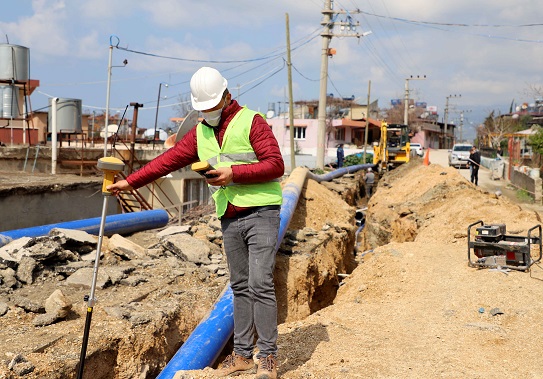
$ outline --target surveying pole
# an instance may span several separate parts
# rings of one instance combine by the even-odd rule
[[[360,10],[350,11],[340,10],[342,11],[333,11],[332,0],[325,0],[324,7],[322,11],[323,17],[321,23],[323,30],[321,34],[322,38],[321,65],[318,116],[316,167],[320,169],[324,169],[324,159],[326,147],[326,116],[327,94],[328,66],[328,58],[331,53],[329,47],[330,41],[333,36],[346,37],[355,37],[359,38],[371,34],[371,32],[357,33],[356,28],[360,22],[354,22],[350,15],[360,13]],[[336,16],[340,14],[346,15],[346,19],[339,22],[335,21]],[[334,34],[333,31],[336,25],[340,26],[342,33]]]
[[[82,344],[80,355],[79,367],[78,368],[77,379],[82,379],[84,372],[84,366],[90,331],[93,309],[96,302],[95,293],[102,245],[106,221],[107,207],[109,197],[114,195],[107,190],[107,186],[113,184],[115,179],[115,175],[124,170],[124,164],[122,160],[112,157],[106,157],[98,159],[97,167],[104,172],[104,177],[102,186],[103,204],[99,233],[91,285],[90,295],[84,297],[87,302],[87,311]]]

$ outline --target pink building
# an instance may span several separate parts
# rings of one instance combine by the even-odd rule
[[[327,120],[328,125],[325,135],[325,164],[331,163],[336,161],[336,153],[337,145],[344,144],[345,156],[362,151],[364,146],[366,120],[352,120],[347,118]],[[305,165],[311,168],[315,167],[317,151],[318,119],[294,119],[294,146],[296,158],[296,165]],[[285,158],[285,163],[287,167],[287,171],[290,171],[290,123],[288,117],[275,117],[267,120],[278,142],[282,153]],[[371,146],[374,141],[378,141],[380,130],[380,123],[378,120],[370,119],[368,133],[368,148],[371,152]]]

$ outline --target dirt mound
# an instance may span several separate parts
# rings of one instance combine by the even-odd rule
[[[364,235],[368,251],[358,257],[359,265],[341,284],[333,304],[301,320],[280,325],[279,375],[283,378],[295,379],[310,378],[502,378],[536,378],[541,376],[539,358],[543,351],[543,327],[539,321],[543,311],[543,270],[539,264],[533,265],[530,273],[470,268],[467,264],[467,225],[478,220],[490,223],[506,223],[508,233],[524,235],[529,228],[539,223],[539,215],[533,212],[524,212],[506,199],[498,198],[466,182],[455,170],[433,165],[427,166],[408,164],[382,177],[377,191],[370,203]],[[212,371],[207,369],[196,372],[180,372],[176,378],[213,378]],[[241,375],[240,379],[250,379],[253,375]]]
[[[498,197],[494,194],[486,192],[468,182],[453,168],[444,168],[438,165],[425,166],[418,164],[405,165],[385,176],[379,183],[379,189],[370,203],[368,212],[371,216],[367,221],[364,233],[366,250],[392,242],[429,241],[447,241],[452,243],[459,238],[467,237],[467,225],[482,219],[486,224],[496,223],[504,223],[509,225],[509,232],[516,234],[526,231],[540,221],[536,213],[525,211],[504,197]]]
[[[542,375],[538,360],[543,352],[543,327],[540,321],[543,310],[543,270],[536,264],[529,273],[523,272],[472,268],[467,266],[467,226],[480,219],[488,223],[506,223],[508,234],[524,234],[540,221],[538,213],[523,211],[508,200],[483,191],[462,179],[457,171],[434,165],[425,166],[415,162],[401,167],[383,176],[369,205],[362,240],[365,251],[357,255],[356,262],[341,254],[351,254],[354,241],[353,209],[326,187],[349,186],[352,195],[359,191],[359,177],[321,185],[309,180],[278,257],[276,276],[281,317],[286,321],[279,326],[279,375],[284,379],[389,378],[537,378]],[[173,355],[174,345],[166,341],[183,341],[186,332],[218,293],[225,280],[191,269],[177,277],[167,266],[174,261],[162,259],[149,273],[154,279],[134,286],[115,287],[101,291],[91,333],[89,366],[95,370],[95,378],[150,378],[156,376],[158,359]],[[2,363],[0,377],[17,378],[15,371],[6,368],[20,353],[37,368],[25,378],[74,378],[73,365],[77,362],[84,317],[80,291],[74,299],[73,309],[77,311],[70,320],[41,328],[32,327],[33,314],[11,304],[9,312],[0,319]],[[103,308],[118,303],[151,309],[145,324],[108,316]],[[46,280],[26,290],[27,297],[49,294],[58,285]],[[193,379],[214,378],[213,371],[208,369],[177,373],[176,378]],[[218,236],[198,224],[198,234]],[[200,304],[202,308],[181,309],[180,304]],[[136,272],[143,275],[149,267],[142,263]],[[240,375],[239,379],[253,379],[255,375]]]

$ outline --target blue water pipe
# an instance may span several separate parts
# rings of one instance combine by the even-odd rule
[[[169,219],[167,211],[160,209],[153,210],[120,214],[107,216],[104,231],[104,235],[122,234],[128,234],[144,230],[159,228],[167,225]],[[0,247],[5,245],[13,240],[24,237],[33,237],[46,236],[54,228],[74,229],[84,231],[90,234],[98,235],[100,225],[101,217],[52,224],[0,232]]]
[[[177,371],[188,370],[199,370],[212,365],[216,361],[232,334],[234,329],[233,312],[233,295],[229,284],[216,304],[205,319],[199,324],[161,372],[155,379],[172,379]],[[318,182],[331,180],[341,176],[374,166],[373,164],[364,164],[362,165],[350,166],[338,169],[326,174],[320,175],[313,174],[306,167],[299,167],[292,171],[283,188],[283,202],[281,207],[278,239],[275,250],[277,252],[287,230],[296,208],[300,194],[307,178],[313,179]]]

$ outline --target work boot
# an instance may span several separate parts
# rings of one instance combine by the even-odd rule
[[[271,354],[266,357],[263,357],[259,359],[257,374],[255,379],[277,379],[277,365],[276,358]]]
[[[226,376],[231,375],[235,376],[240,374],[253,373],[256,366],[254,360],[250,357],[246,358],[233,352],[231,355],[228,355],[215,371],[215,376]]]

